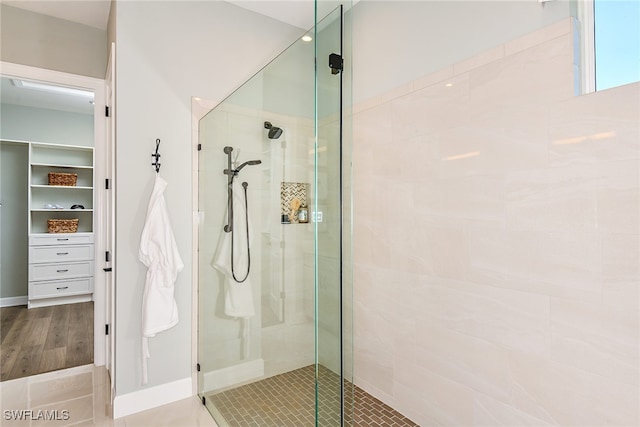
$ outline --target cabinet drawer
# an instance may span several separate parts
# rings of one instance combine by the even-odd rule
[[[93,278],[84,278],[80,279],[74,279],[57,281],[35,282],[29,283],[29,299],[48,298],[90,293],[93,291]]]
[[[88,261],[86,262],[63,263],[45,264],[29,264],[29,281],[37,281],[75,278],[87,276],[93,276],[93,261]]]
[[[30,263],[63,262],[93,260],[93,245],[64,245],[60,246],[31,246],[29,249],[29,259]]]
[[[31,234],[29,238],[29,246],[55,245],[75,245],[92,244],[94,241],[94,233],[69,233],[67,234]]]

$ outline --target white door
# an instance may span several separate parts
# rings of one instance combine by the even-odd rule
[[[3,227],[1,226],[2,222],[2,204],[3,200],[2,189],[2,185],[1,178],[2,174],[0,174],[0,242],[2,241],[2,229]],[[2,257],[1,246],[2,246],[0,243],[0,272],[2,271]],[[0,274],[0,289],[2,289],[2,275]],[[2,151],[0,148],[0,158],[2,155]],[[0,159],[0,164],[1,162],[1,157]]]
[[[108,255],[105,254],[104,267],[106,274],[105,310],[106,322],[110,334],[106,335],[106,366],[110,376],[111,392],[111,403],[115,395],[114,383],[115,379],[115,331],[115,309],[114,305],[115,295],[114,253],[115,231],[114,221],[115,217],[115,185],[114,181],[115,173],[115,116],[114,112],[115,100],[115,43],[112,43],[105,81],[107,114],[106,135],[106,146],[104,160],[105,174],[107,181],[104,186],[108,186],[105,199],[103,217],[105,219],[103,223],[105,240]]]

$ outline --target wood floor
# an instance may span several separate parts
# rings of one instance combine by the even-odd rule
[[[3,381],[71,367],[93,363],[93,302],[79,303],[28,309],[24,306],[4,307],[0,309],[0,333],[1,337],[0,350],[0,380]]]

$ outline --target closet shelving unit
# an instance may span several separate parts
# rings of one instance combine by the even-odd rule
[[[94,267],[94,151],[92,147],[85,147],[38,143],[30,143],[29,162],[29,187],[28,191],[29,213],[29,287],[28,308],[86,301],[92,300]],[[75,219],[79,220],[77,233],[48,233],[47,219]],[[47,185],[49,172],[78,174],[76,186]],[[82,205],[85,209],[70,209],[74,205]],[[47,205],[57,205],[63,208],[51,208]]]

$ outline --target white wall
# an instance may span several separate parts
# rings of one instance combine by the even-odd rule
[[[106,31],[60,19],[1,4],[0,9],[0,59],[3,61],[98,78],[104,78],[106,69],[107,57],[107,44]]]
[[[27,296],[27,291],[27,204],[28,144],[3,144],[2,169],[3,224],[1,238],[2,250],[2,285],[0,297]],[[94,116],[90,115],[8,104],[0,104],[0,139],[51,143],[67,145],[94,146]]]
[[[1,268],[0,275],[0,298],[17,297],[26,297],[28,293],[28,200],[27,196],[28,180],[29,144],[0,142],[0,200],[1,204],[0,243]]]
[[[43,142],[67,145],[94,146],[94,114],[84,114],[8,104],[2,104],[0,118],[0,138],[6,139],[20,140],[34,142]]]
[[[570,13],[570,1],[560,0],[541,4],[534,0],[494,1],[394,1],[362,0],[353,7],[354,102],[359,102],[393,89],[422,76],[502,43],[568,17]]]
[[[230,93],[297,37],[299,30],[223,2],[124,2],[117,3],[116,15],[117,73],[117,191],[116,306],[117,333],[116,354],[116,394],[121,396],[141,389],[140,348],[140,313],[143,287],[146,270],[137,259],[138,244],[154,176],[150,163],[155,139],[161,138],[161,174],[169,183],[165,196],[177,241],[185,266],[176,283],[176,298],[181,321],[178,325],[150,340],[149,387],[191,377],[191,296],[196,285],[191,273],[192,257],[191,224],[192,220],[190,188],[194,179],[191,162],[191,96],[220,100]]]

